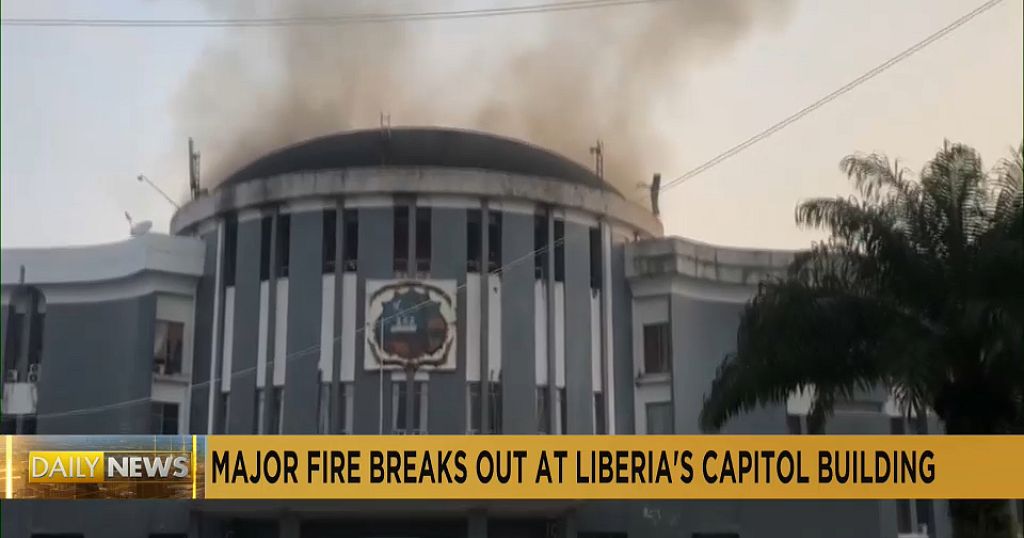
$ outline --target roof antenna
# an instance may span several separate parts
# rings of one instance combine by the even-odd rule
[[[598,139],[595,146],[590,147],[589,150],[590,154],[595,156],[595,168],[597,176],[601,179],[604,180],[603,167],[603,145],[602,140]]]
[[[200,153],[194,149],[194,141],[190,136],[188,140],[189,158],[189,186],[192,200],[197,199],[201,192],[200,185]]]
[[[390,139],[391,133],[391,125],[390,114],[386,114],[382,111],[380,114],[380,127],[382,131],[382,136],[386,139]]]
[[[651,208],[653,213],[656,217],[660,215],[659,204],[659,199],[661,184],[661,173],[655,173],[650,186],[650,190]]]

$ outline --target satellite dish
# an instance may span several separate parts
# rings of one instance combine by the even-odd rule
[[[143,235],[149,232],[152,227],[152,221],[142,221],[132,225],[130,229],[131,236],[135,237]]]

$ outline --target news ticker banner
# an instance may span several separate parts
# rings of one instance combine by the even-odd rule
[[[1024,436],[381,436],[32,436],[4,436],[2,474],[7,499],[515,499],[815,499],[972,498],[1008,499],[1024,497]]]

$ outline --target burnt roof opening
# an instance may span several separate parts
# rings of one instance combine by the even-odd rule
[[[616,192],[611,186],[586,167],[563,156],[525,142],[482,132],[444,128],[415,128],[401,127],[343,132],[313,139],[280,149],[259,158],[230,175],[219,185],[230,185],[254,179],[293,172],[364,167],[442,167],[489,170],[548,178]]]

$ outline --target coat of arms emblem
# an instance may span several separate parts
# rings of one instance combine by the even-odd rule
[[[404,281],[381,285],[372,291],[368,283],[369,306],[368,313],[367,340],[369,348],[378,367],[418,368],[422,367],[443,368],[454,366],[453,350],[456,331],[455,306],[452,293],[440,286],[429,283]]]

